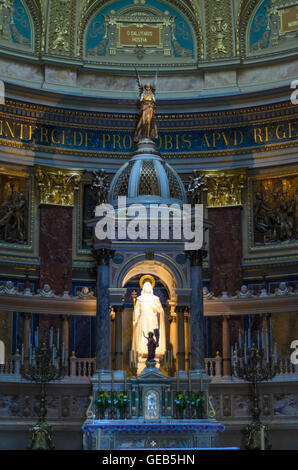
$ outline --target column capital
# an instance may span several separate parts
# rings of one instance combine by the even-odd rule
[[[98,266],[99,265],[109,265],[110,258],[114,255],[114,250],[113,250],[109,248],[99,248],[93,250],[93,255],[95,258]]]
[[[200,250],[193,250],[187,251],[185,252],[188,257],[190,258],[191,266],[202,266],[203,260],[207,255],[207,251],[202,249]]]
[[[21,313],[21,316],[22,318],[30,320],[32,316],[33,315],[29,312],[23,312],[25,313]]]
[[[67,314],[62,314],[61,316],[60,314],[60,319],[63,321],[68,321],[70,320],[72,316]]]
[[[49,205],[67,206],[72,207],[74,206],[74,191],[79,189],[79,185],[84,171],[80,170],[72,170],[49,167],[40,165],[36,165],[35,170],[35,176],[40,192],[40,204]]]
[[[230,315],[222,315],[222,322],[227,321],[229,321],[231,317]]]

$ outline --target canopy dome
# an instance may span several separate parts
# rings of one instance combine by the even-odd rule
[[[125,163],[118,171],[115,175],[112,181],[109,193],[109,202],[116,204],[119,196],[126,196],[128,204],[136,202],[143,203],[181,203],[186,202],[186,193],[182,182],[179,176],[173,168],[161,158],[160,154],[155,150],[153,142],[147,141],[141,143],[131,160]]]

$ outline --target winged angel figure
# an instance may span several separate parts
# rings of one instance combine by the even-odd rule
[[[139,87],[140,103],[140,115],[138,123],[135,132],[134,138],[135,142],[139,142],[141,139],[148,138],[154,140],[158,138],[158,132],[155,117],[155,113],[156,101],[155,94],[157,82],[157,72],[155,78],[153,84],[147,83],[144,86],[142,83],[139,75],[136,70],[138,89]]]

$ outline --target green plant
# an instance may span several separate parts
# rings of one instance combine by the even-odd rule
[[[176,406],[182,409],[185,409],[187,404],[189,403],[189,401],[186,396],[182,393],[178,393],[175,400],[175,404],[178,405]]]

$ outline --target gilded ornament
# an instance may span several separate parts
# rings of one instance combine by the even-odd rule
[[[207,208],[219,207],[242,206],[242,190],[244,187],[246,180],[246,168],[231,170],[218,170],[202,172],[207,186],[202,190],[207,191]]]
[[[74,206],[74,192],[79,189],[79,185],[82,177],[83,171],[75,171],[48,167],[37,165],[35,175],[40,192],[40,204],[67,206]]]
[[[233,29],[232,21],[231,4],[231,0],[216,0],[212,2],[205,0],[206,19],[207,41],[207,58],[217,58],[225,56],[233,56],[233,37],[232,33]],[[210,30],[211,34],[207,34]]]

